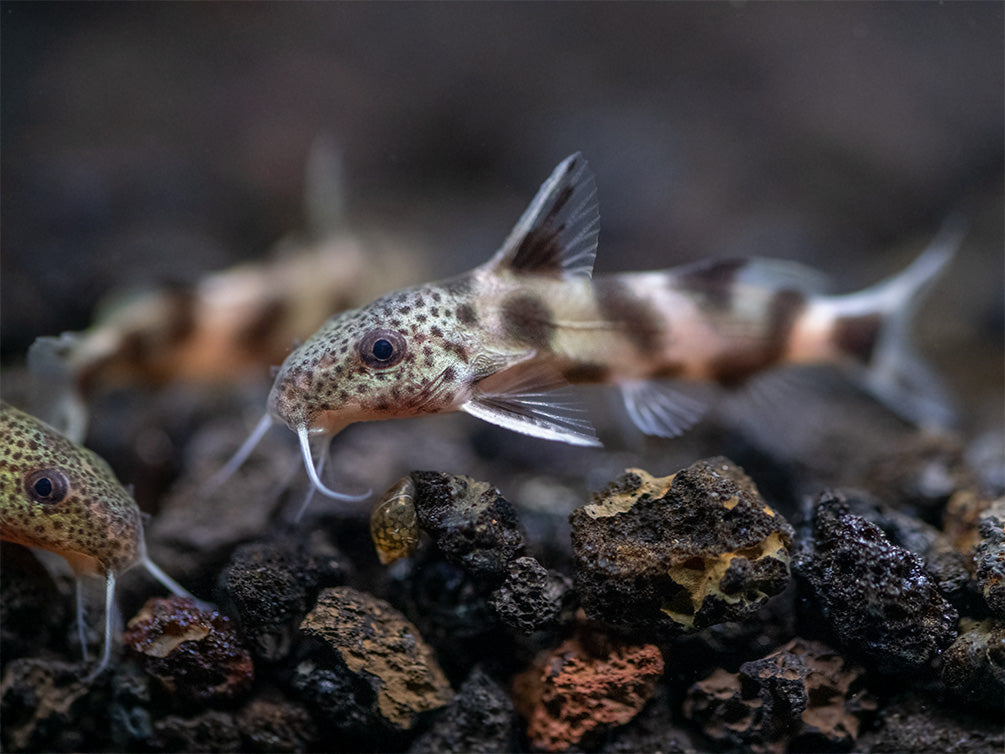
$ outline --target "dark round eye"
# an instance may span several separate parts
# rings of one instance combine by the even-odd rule
[[[60,503],[69,493],[69,482],[64,473],[57,469],[43,469],[32,473],[25,478],[25,489],[29,497],[36,502],[50,504]]]
[[[359,341],[358,350],[361,359],[366,366],[375,369],[383,369],[391,367],[399,363],[405,356],[407,349],[405,338],[397,331],[386,329],[376,329],[368,333]]]

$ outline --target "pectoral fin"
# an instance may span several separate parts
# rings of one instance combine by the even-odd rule
[[[561,377],[546,367],[536,364],[520,364],[476,384],[471,399],[460,406],[462,410],[478,418],[509,430],[536,437],[585,446],[601,446],[593,426],[583,414],[583,410],[571,395],[571,391]]]

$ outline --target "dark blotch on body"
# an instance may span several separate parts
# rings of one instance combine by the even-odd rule
[[[866,315],[843,317],[837,319],[834,324],[833,341],[838,348],[863,363],[868,363],[872,356],[877,340],[882,319],[881,315],[875,313]]]
[[[478,318],[473,308],[468,304],[460,304],[456,311],[456,317],[461,324],[469,326],[474,326],[478,323]]]
[[[806,298],[801,292],[785,288],[775,293],[768,308],[764,338],[760,340],[752,339],[745,345],[738,345],[730,351],[719,356],[711,364],[711,377],[726,386],[736,386],[757,372],[775,365],[785,356],[793,326],[806,307]]]
[[[507,335],[519,341],[538,348],[545,348],[549,346],[554,329],[554,325],[551,312],[546,304],[537,297],[527,294],[516,294],[504,300],[501,307],[502,319]]]
[[[608,320],[620,328],[636,347],[640,351],[647,355],[652,354],[662,348],[663,320],[660,314],[647,300],[636,295],[629,287],[619,280],[602,278],[594,282],[598,306],[602,315]]]
[[[748,262],[742,259],[714,260],[706,264],[696,265],[692,268],[683,270],[673,278],[676,287],[681,288],[698,295],[704,307],[719,311],[727,311],[731,309],[735,288],[735,280],[738,273]]]

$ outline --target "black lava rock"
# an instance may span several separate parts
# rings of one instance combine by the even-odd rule
[[[592,503],[574,511],[570,517],[576,568],[575,585],[588,616],[623,629],[652,630],[671,635],[749,616],[785,587],[789,579],[789,550],[794,532],[787,522],[767,505],[743,471],[723,457],[698,462],[670,477],[658,479],[641,470],[630,470],[607,489],[595,495]]]
[[[684,707],[684,714],[701,725],[704,733],[712,740],[739,748],[757,751],[820,751],[849,749],[858,736],[863,718],[876,708],[876,702],[864,693],[864,668],[851,664],[823,643],[796,638],[762,659],[744,663],[736,674],[721,669],[690,687]]]
[[[571,586],[571,582],[560,574],[548,571],[535,558],[521,556],[511,563],[506,581],[493,592],[490,602],[504,623],[519,633],[528,634],[553,626],[560,616],[564,599]]]
[[[19,657],[36,655],[45,647],[52,647],[54,636],[60,634],[58,627],[65,625],[72,603],[60,594],[52,578],[34,555],[25,547],[4,542],[0,552],[0,573],[4,574],[0,586],[0,641],[3,647],[2,661],[4,665]]]
[[[298,664],[291,680],[292,687],[302,699],[318,711],[327,724],[326,728],[341,732],[349,731],[358,733],[372,726],[378,726],[373,711],[376,694],[370,684],[350,672],[342,663],[332,663],[329,667],[320,659],[308,658]]]
[[[941,594],[920,557],[891,543],[877,525],[851,513],[843,495],[829,492],[821,495],[816,504],[812,519],[812,540],[798,550],[793,567],[813,605],[810,622],[822,618],[829,628],[834,641],[881,672],[888,673],[921,669],[956,637],[957,612]]]
[[[310,750],[312,743],[317,740],[319,731],[309,711],[304,707],[294,702],[278,698],[259,698],[251,701],[237,713],[235,717],[247,750],[255,752],[301,752]]]
[[[970,705],[981,707],[992,713],[1000,713],[1005,707],[1005,623],[992,619],[981,621],[961,621],[963,630],[954,643],[942,654],[941,679],[960,699]]]
[[[9,663],[0,682],[0,716],[4,722],[0,729],[0,741],[5,751],[78,751],[86,749],[90,734],[106,735],[107,722],[99,709],[100,695],[94,694],[95,688],[81,679],[82,665],[35,658],[20,658]]]
[[[485,646],[496,646],[498,658],[504,656],[503,647],[508,646],[507,635],[499,614],[492,604],[493,585],[477,579],[457,565],[447,562],[439,551],[431,549],[391,572],[388,587],[388,599],[403,611],[417,627],[420,633],[436,650],[444,670],[455,682],[461,682],[476,664],[485,658]]]
[[[888,701],[880,711],[875,729],[864,733],[856,750],[864,752],[895,752],[899,754],[931,754],[935,752],[950,754],[1000,754],[1005,746],[1005,734],[999,713],[996,719],[987,720],[965,709],[950,709],[937,698],[913,691]]]
[[[470,752],[474,754],[517,750],[516,740],[517,722],[513,704],[508,693],[480,667],[476,667],[462,685],[451,703],[438,717],[430,730],[415,740],[409,750],[411,754],[422,754],[438,752]]]
[[[1005,498],[994,502],[991,506],[980,518],[979,527],[980,540],[974,552],[974,558],[979,588],[989,608],[996,617],[1005,619]]]
[[[220,579],[223,592],[238,617],[243,636],[248,640],[257,656],[272,662],[288,655],[299,624],[312,605],[322,587],[342,585],[349,570],[348,561],[316,532],[309,536],[303,533],[292,533],[271,540],[244,545],[236,551]]]
[[[941,531],[919,519],[894,508],[864,493],[842,491],[842,496],[850,512],[874,524],[880,528],[892,544],[906,549],[922,558],[928,571],[942,594],[958,609],[963,609],[973,600],[974,586],[963,553],[953,547],[952,541]]]
[[[427,471],[415,471],[411,475],[416,491],[414,503],[420,528],[430,535],[447,560],[458,565],[476,577],[494,580],[505,579],[508,564],[523,551],[524,536],[514,507],[492,485],[466,477]]]
[[[162,752],[195,751],[228,752],[241,752],[245,750],[242,744],[241,731],[233,714],[219,710],[209,710],[192,717],[169,715],[157,720],[154,726],[154,733],[149,745],[151,751]]]

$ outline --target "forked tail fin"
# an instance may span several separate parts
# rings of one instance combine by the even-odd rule
[[[923,427],[943,428],[954,424],[956,416],[953,400],[937,375],[913,350],[909,335],[911,319],[919,304],[951,260],[964,236],[965,225],[961,218],[951,218],[925,251],[903,271],[863,291],[845,297],[835,322],[833,337],[838,348],[864,365],[863,386],[878,399],[903,418]]]

